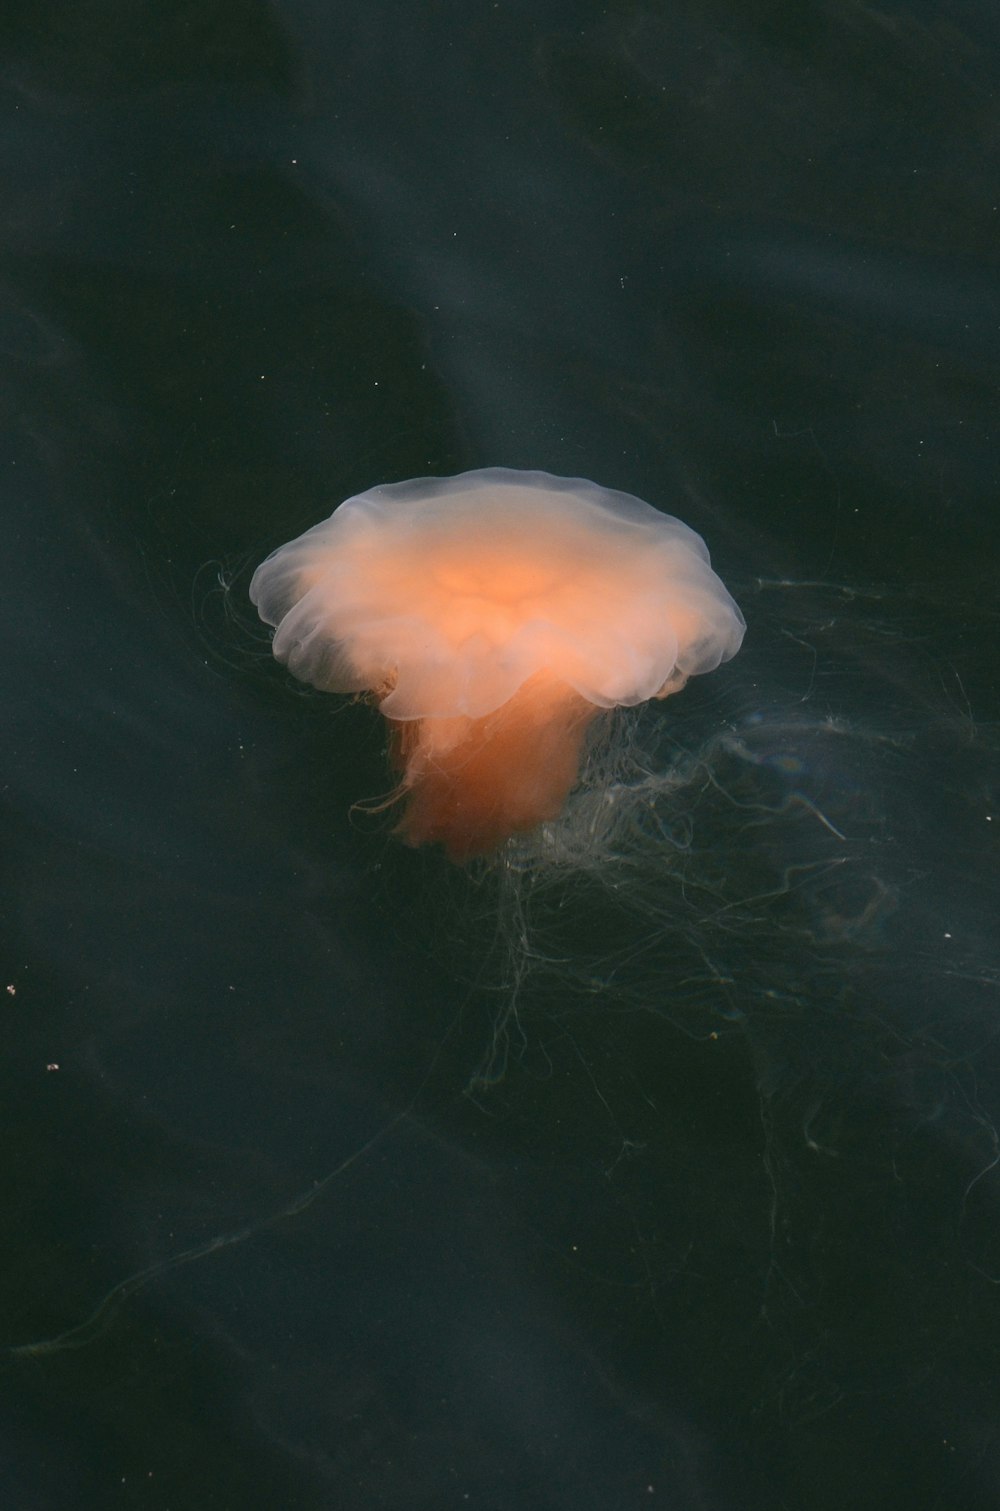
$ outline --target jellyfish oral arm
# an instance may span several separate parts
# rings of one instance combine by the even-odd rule
[[[461,862],[492,851],[513,834],[528,831],[559,815],[578,774],[581,748],[590,723],[603,712],[573,690],[543,675],[532,679],[496,711],[481,717],[390,721],[392,758],[401,771],[406,805],[397,831],[408,844],[442,843],[450,859]]]

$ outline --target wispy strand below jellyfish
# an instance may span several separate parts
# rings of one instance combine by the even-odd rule
[[[679,692],[690,676],[713,670],[738,651],[746,628],[741,612],[712,567],[703,539],[685,524],[631,495],[540,472],[490,468],[447,478],[421,478],[372,488],[343,502],[330,517],[268,556],[253,575],[250,595],[264,621],[275,628],[273,654],[301,680],[329,692],[368,695],[389,723],[392,761],[401,773],[402,816],[396,832],[410,845],[440,843],[455,862],[490,853],[510,837],[557,817],[577,779],[586,733],[602,712]]]

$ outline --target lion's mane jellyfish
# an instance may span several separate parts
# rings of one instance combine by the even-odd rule
[[[739,609],[711,567],[704,541],[686,525],[628,494],[544,473],[491,468],[448,478],[425,478],[376,487],[343,502],[330,517],[267,558],[255,572],[249,593],[263,620],[274,627],[273,652],[300,679],[328,692],[369,694],[390,724],[392,756],[401,774],[402,817],[397,830],[410,845],[439,842],[456,862],[490,852],[510,836],[556,818],[576,780],[586,731],[602,711],[666,696],[736,654],[746,628]]]

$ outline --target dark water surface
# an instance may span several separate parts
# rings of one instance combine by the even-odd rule
[[[1,281],[4,795],[0,1505],[18,1511],[72,1508],[582,1511],[1000,1507],[1000,1105],[997,738],[1000,23],[989,5],[476,3],[42,4],[3,20]],[[647,498],[701,530],[750,624],[741,656],[636,723],[643,759],[570,810],[558,861],[461,871],[390,838],[391,817],[350,810],[387,787],[378,717],[292,685],[245,599],[251,568],[270,550],[372,483],[492,464],[582,475]]]

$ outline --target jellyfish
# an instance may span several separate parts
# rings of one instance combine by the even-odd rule
[[[588,731],[603,712],[679,692],[691,675],[708,672],[737,653],[746,627],[741,612],[713,569],[703,539],[687,525],[631,495],[544,472],[489,468],[447,478],[429,477],[374,487],[341,503],[330,517],[272,553],[254,573],[249,594],[263,620],[274,628],[273,653],[297,678],[325,691],[370,697],[387,721],[402,813],[396,833],[411,846],[439,843],[456,863],[491,853],[509,838],[557,818],[577,780]]]

